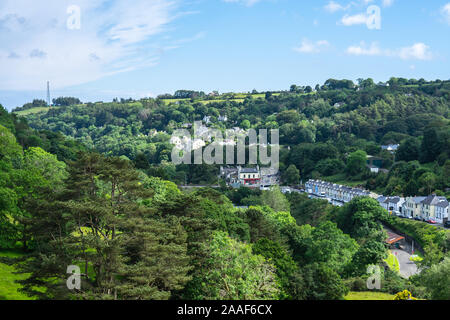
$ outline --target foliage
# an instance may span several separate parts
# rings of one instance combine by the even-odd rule
[[[412,296],[411,292],[407,291],[409,290],[405,290],[403,291],[398,293],[394,296],[393,300],[418,300]]]
[[[449,276],[450,268],[450,258],[447,257],[439,263],[433,265],[420,276],[422,278],[422,282],[431,296],[433,300],[450,300],[450,280]]]
[[[272,190],[264,191],[262,192],[261,196],[261,200],[262,204],[270,207],[275,211],[290,211],[290,205],[288,201],[278,186],[275,186],[270,189]]]
[[[203,285],[201,290],[203,299],[213,300],[217,299],[224,300],[249,300],[272,299],[278,297],[280,290],[276,275],[274,266],[267,262],[262,256],[253,254],[251,246],[232,239],[222,232],[215,232],[211,240],[208,244],[206,264],[209,271],[204,273]]]

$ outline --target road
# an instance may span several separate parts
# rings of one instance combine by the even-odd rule
[[[408,278],[413,275],[418,273],[418,269],[415,263],[411,261],[410,260],[411,255],[407,252],[403,250],[399,249],[392,249],[391,251],[397,258],[399,262],[400,268],[400,273],[402,277]]]

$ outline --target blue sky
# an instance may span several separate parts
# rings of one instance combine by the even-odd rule
[[[51,82],[52,96],[75,96],[84,101],[110,101],[113,97],[141,98],[182,89],[228,92],[239,92],[288,89],[291,84],[308,85],[322,84],[327,78],[341,78],[352,79],[372,77],[376,81],[386,81],[392,76],[411,78],[450,79],[450,0],[334,0],[126,0],[0,0],[0,103],[10,109],[30,101],[34,98],[46,98],[46,80]]]

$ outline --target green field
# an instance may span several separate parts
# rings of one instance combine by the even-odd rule
[[[199,100],[197,101],[203,104],[218,103],[222,102],[229,101],[240,103],[244,102],[245,98],[250,95],[251,95],[253,99],[256,99],[260,98],[265,99],[265,93],[256,94],[240,93],[236,93],[235,95],[234,93],[234,98],[226,99],[220,96],[218,96],[214,99],[210,100]],[[181,101],[189,101],[192,99],[163,99],[164,103],[167,105]],[[271,94],[274,96],[278,96],[282,93],[275,93]]]
[[[21,111],[15,112],[13,112],[19,116],[26,116],[32,114],[40,113],[42,112],[46,112],[51,108],[49,107],[36,107],[38,108],[33,108]],[[51,107],[54,108],[58,108],[56,107]]]
[[[377,300],[393,300],[394,296],[390,294],[379,292],[351,292],[346,296],[343,298],[346,300],[372,300],[370,301]]]
[[[0,264],[0,300],[34,300],[23,293],[18,292],[20,285],[14,282],[16,280],[21,280],[27,277],[26,275],[20,274],[14,274],[15,269],[11,266],[1,263]],[[14,251],[0,251],[0,257],[4,257],[13,258],[21,256],[21,253]]]

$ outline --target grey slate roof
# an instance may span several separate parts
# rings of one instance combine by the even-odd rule
[[[424,199],[421,203],[427,205],[433,205],[438,203],[438,202],[446,200],[446,198],[444,197],[439,197],[435,195],[430,195]]]
[[[413,197],[413,202],[415,202],[417,204],[421,203],[422,201],[426,199],[426,197]]]
[[[449,202],[446,200],[442,200],[444,201],[441,201],[435,205],[437,206],[445,208],[445,207],[449,206]]]

